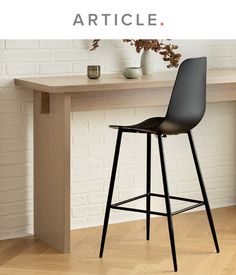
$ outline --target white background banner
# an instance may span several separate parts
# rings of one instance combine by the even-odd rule
[[[0,39],[24,39],[28,38],[35,39],[43,38],[48,39],[59,38],[72,39],[92,39],[96,38],[111,39],[134,38],[166,38],[191,39],[236,38],[236,29],[235,0],[227,0],[223,1],[215,0],[175,0],[163,1],[156,0],[140,1],[128,0],[130,1],[95,0],[84,1],[78,0],[36,0],[2,0],[0,12]],[[73,25],[77,14],[77,23]],[[90,24],[89,26],[89,19],[93,19]]]

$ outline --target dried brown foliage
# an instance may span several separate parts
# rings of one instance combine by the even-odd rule
[[[150,39],[146,40],[142,39],[135,40],[137,39],[125,39],[122,41],[128,43],[132,46],[135,46],[136,50],[137,54],[138,53],[142,50],[151,50],[161,55],[164,61],[169,62],[169,63],[166,68],[177,67],[178,67],[181,56],[181,54],[177,53],[175,53],[175,50],[178,49],[178,45],[170,44],[171,43],[166,43],[162,40],[160,41],[156,39]],[[99,48],[99,43],[100,39],[93,40],[93,41],[91,50],[95,50],[98,46]]]
[[[96,50],[97,47],[99,47],[99,43],[100,39],[94,39],[92,43],[92,49],[91,47],[90,51]]]

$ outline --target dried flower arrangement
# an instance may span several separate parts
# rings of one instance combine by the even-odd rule
[[[161,55],[164,61],[169,62],[169,63],[166,68],[176,67],[174,68],[178,67],[181,56],[181,54],[177,53],[174,52],[174,50],[178,49],[178,45],[170,44],[165,43],[163,40],[160,41],[156,39],[150,39],[146,40],[142,39],[135,40],[137,39],[125,39],[122,41],[128,43],[132,46],[135,46],[136,50],[137,54],[138,53],[142,50],[146,51],[147,50],[151,50]],[[95,50],[98,46],[99,48],[99,43],[100,39],[93,40],[93,41],[91,50]]]

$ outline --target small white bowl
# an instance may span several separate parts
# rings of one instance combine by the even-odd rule
[[[139,67],[126,67],[123,72],[123,76],[127,78],[128,79],[136,79],[140,77],[141,75],[141,68]]]

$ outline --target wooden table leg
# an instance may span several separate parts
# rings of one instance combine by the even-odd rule
[[[34,231],[35,237],[39,239],[60,251],[65,253],[70,251],[70,120],[71,102],[70,95],[62,94],[49,94],[37,91],[34,91]]]

